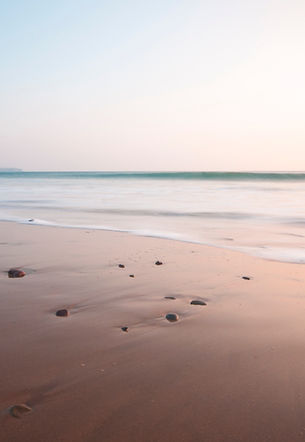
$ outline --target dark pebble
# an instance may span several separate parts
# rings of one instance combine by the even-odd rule
[[[246,280],[250,280],[251,278],[247,276],[243,276],[242,279]]]
[[[193,305],[199,305],[203,306],[207,305],[204,301],[200,300],[192,300],[190,304]]]
[[[166,315],[166,319],[171,322],[175,322],[178,321],[179,317],[178,314],[174,313],[169,313]]]
[[[30,219],[27,221],[31,222],[34,222],[34,219]]]
[[[128,332],[128,327],[126,326],[122,327],[121,326],[121,330],[125,332]]]
[[[130,278],[134,278],[135,277],[134,274],[130,274],[129,276]]]
[[[20,418],[30,413],[31,413],[32,410],[28,405],[24,404],[19,404],[12,406],[10,409],[10,413],[13,417]]]
[[[163,262],[162,262],[158,260],[158,261],[155,262],[155,265],[160,266],[158,265],[163,265]]]
[[[173,296],[165,296],[164,298],[166,299],[175,300],[177,299]]]
[[[18,269],[13,268],[8,271],[8,277],[11,278],[20,278],[25,276],[27,274],[23,271]]]
[[[69,313],[67,309],[61,309],[56,312],[56,316],[61,317],[66,317],[70,314]]]
[[[121,268],[125,268],[125,265],[121,264],[119,264],[118,267]]]

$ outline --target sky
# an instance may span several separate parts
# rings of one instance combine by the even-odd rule
[[[36,0],[0,0],[0,135],[1,167],[17,167],[26,170],[143,170],[305,170],[305,0],[156,0],[152,1],[140,0]]]

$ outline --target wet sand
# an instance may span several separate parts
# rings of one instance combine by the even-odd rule
[[[7,442],[81,442],[136,442],[234,442],[291,442],[305,440],[305,274],[303,265],[267,261],[226,250],[152,238],[145,238],[110,232],[76,230],[0,223],[0,284],[0,345],[1,353],[0,376],[0,439]],[[18,419],[10,414],[10,406],[26,403],[33,411]],[[14,266],[27,272],[24,278],[8,278],[7,271]],[[169,313],[177,313],[179,320],[170,322],[164,317]],[[70,316],[58,317],[55,312],[67,308]],[[191,300],[203,300],[207,305],[191,305]],[[164,263],[156,267],[157,260]]]

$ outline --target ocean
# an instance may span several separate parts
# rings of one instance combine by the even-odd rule
[[[270,173],[219,172],[64,172],[0,172],[0,220],[35,225],[61,226],[69,228],[96,229],[119,231],[137,235],[165,238],[202,244],[235,250],[268,259],[290,262],[305,263],[305,173],[274,172]]]

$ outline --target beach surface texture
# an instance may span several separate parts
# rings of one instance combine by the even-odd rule
[[[0,236],[1,283],[0,336],[1,359],[0,370],[1,388],[0,399],[1,441],[12,442],[102,442],[167,442],[171,441],[182,442],[291,442],[305,440],[305,290],[303,265],[270,261],[245,255],[240,252],[162,239],[138,237],[124,233],[1,223]],[[25,271],[24,277],[7,277],[10,269]]]

